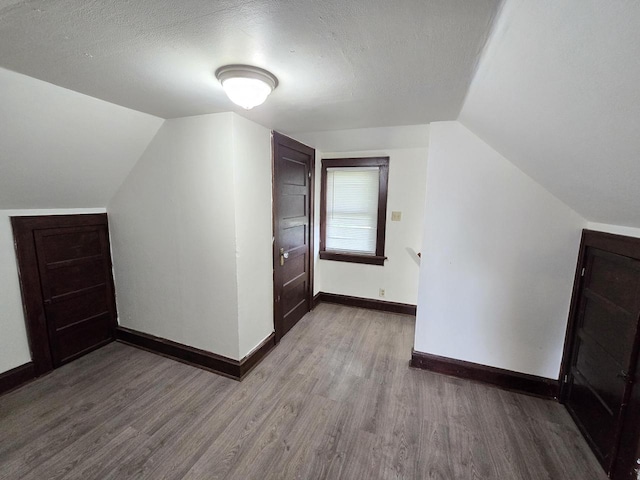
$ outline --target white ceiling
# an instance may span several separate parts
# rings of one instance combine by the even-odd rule
[[[529,175],[587,219],[598,222],[640,227],[640,2],[600,0],[508,0],[503,9],[471,87],[459,120]]]
[[[280,85],[264,105],[242,115],[269,127],[290,133],[351,128],[420,124],[457,117],[500,0],[406,0],[399,2],[384,0],[180,0],[58,0],[0,0],[0,66],[120,105],[165,118],[238,110],[227,100],[212,73],[217,67],[230,63],[247,63],[269,69],[280,79]]]

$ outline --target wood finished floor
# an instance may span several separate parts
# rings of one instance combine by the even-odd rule
[[[414,318],[323,303],[304,318],[242,383],[115,342],[0,398],[0,478],[5,479],[329,479],[520,479],[585,480],[606,478],[562,405],[408,367],[414,329]]]

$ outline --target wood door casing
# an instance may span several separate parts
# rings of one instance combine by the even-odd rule
[[[37,376],[47,372],[113,340],[117,321],[112,274],[107,219],[106,213],[83,215],[60,215],[33,217],[12,217],[25,315],[30,346]]]
[[[273,215],[274,234],[273,251],[274,285],[274,324],[276,341],[280,340],[312,307],[313,287],[313,188],[315,157],[315,151],[311,148],[276,132],[273,132]],[[281,248],[285,255],[279,254]]]
[[[625,237],[584,230],[579,256],[561,373],[561,398],[607,473],[616,479],[636,478],[636,453],[640,436],[640,393],[636,385],[639,341],[638,329],[640,316],[640,239]]]

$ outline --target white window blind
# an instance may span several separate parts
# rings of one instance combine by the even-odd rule
[[[376,249],[379,184],[379,167],[340,167],[338,168],[327,168],[326,181],[326,243],[325,247],[326,251],[344,252],[375,255]]]

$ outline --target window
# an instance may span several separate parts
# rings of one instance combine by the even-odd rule
[[[389,157],[377,157],[373,158],[322,159],[321,192],[321,235],[320,258],[324,259],[378,265],[383,265],[385,260],[384,251],[388,176]]]

